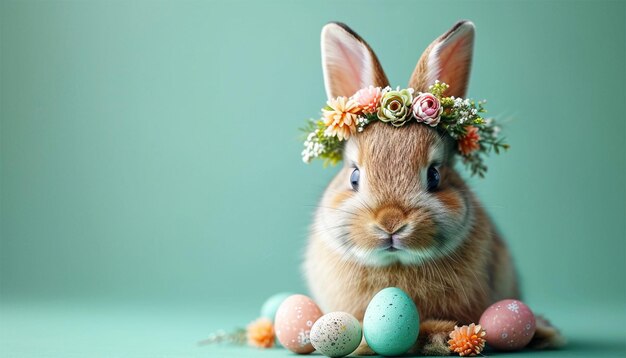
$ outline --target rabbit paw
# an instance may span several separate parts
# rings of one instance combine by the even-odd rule
[[[369,347],[369,346],[365,340],[364,336],[361,343],[358,347],[351,355],[362,356],[372,356],[377,354]]]
[[[565,337],[561,334],[559,330],[551,324],[548,320],[541,316],[536,316],[536,332],[528,346],[535,349],[552,349],[561,347],[565,345],[566,341]]]
[[[456,322],[452,321],[436,320],[426,320],[420,324],[420,332],[415,346],[411,349],[411,353],[416,353],[429,356],[447,356],[451,354],[451,352],[447,343],[449,334],[454,328]]]

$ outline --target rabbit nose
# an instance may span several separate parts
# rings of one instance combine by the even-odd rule
[[[385,207],[377,212],[376,217],[376,226],[382,231],[389,235],[393,235],[398,233],[406,227],[405,216],[403,211],[396,207]]]

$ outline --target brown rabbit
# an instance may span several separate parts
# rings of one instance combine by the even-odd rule
[[[391,286],[399,287],[410,295],[418,307],[421,319],[420,334],[413,351],[431,355],[448,355],[447,336],[456,324],[477,323],[483,311],[496,300],[520,297],[514,266],[510,254],[484,209],[458,173],[454,170],[455,142],[429,126],[413,122],[400,128],[376,121],[346,142],[344,152],[344,165],[326,189],[316,213],[307,249],[304,270],[312,295],[324,311],[345,311],[362,320],[368,303],[379,290]],[[352,95],[360,89],[370,85],[384,87],[390,85],[376,57],[367,43],[345,25],[331,22],[323,28],[321,38],[322,61],[326,91],[329,98]],[[409,80],[408,87],[425,92],[436,79],[451,85],[445,95],[464,97],[467,88],[473,50],[474,26],[470,21],[461,21],[436,40],[425,50]],[[559,332],[540,318],[533,345],[545,347],[557,345],[561,340]],[[364,342],[358,350],[358,354],[372,353]]]

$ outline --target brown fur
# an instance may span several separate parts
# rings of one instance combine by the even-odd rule
[[[460,177],[450,166],[441,171],[443,181],[435,194],[443,206],[459,220],[463,219],[465,211],[471,210],[473,218],[469,236],[453,253],[418,265],[405,265],[397,263],[387,266],[370,266],[351,261],[330,248],[317,232],[312,233],[307,251],[305,269],[312,292],[325,311],[344,311],[352,313],[361,321],[368,303],[380,289],[391,286],[399,287],[408,293],[417,305],[423,321],[419,350],[428,354],[441,353],[442,334],[447,335],[456,322],[466,324],[478,321],[483,310],[498,298],[517,296],[515,276],[508,254],[486,214]],[[383,123],[373,123],[354,141],[358,142],[359,163],[367,163],[369,184],[379,204],[374,207],[357,212],[350,222],[354,244],[368,248],[376,247],[376,242],[366,230],[370,222],[377,222],[391,232],[405,221],[416,223],[420,228],[403,242],[411,248],[427,247],[433,244],[437,228],[426,209],[407,206],[405,196],[421,186],[419,176],[411,174],[428,165],[428,147],[440,139],[437,133],[426,126],[417,124],[398,129]],[[331,209],[342,210],[341,205],[348,198],[358,194],[344,185],[348,179],[352,168],[347,166],[338,173],[322,199],[322,208],[328,204]],[[319,211],[317,221],[321,220],[326,213]],[[361,348],[361,353],[367,352],[367,348]]]
[[[431,127],[412,122],[399,129],[379,121],[366,126],[365,131],[350,138],[346,146],[344,166],[330,183],[321,200],[308,244],[304,266],[305,275],[314,298],[324,311],[345,311],[362,320],[368,303],[377,292],[386,287],[395,286],[405,291],[415,302],[421,317],[420,336],[413,350],[430,355],[448,355],[446,337],[456,324],[477,323],[483,311],[494,301],[504,298],[516,298],[519,294],[514,267],[508,251],[482,206],[453,167],[455,159],[454,143]],[[446,60],[456,66],[453,71],[447,71],[444,64],[442,70],[455,78],[448,77],[447,81],[459,83],[454,89],[459,96],[465,93],[471,53],[458,55],[448,52]],[[427,88],[428,61],[423,60],[431,48],[453,34],[458,25],[428,47],[411,78],[411,85],[419,89]],[[426,168],[437,164],[441,175],[440,186],[433,192],[428,192],[424,181]],[[399,253],[387,254],[381,246],[381,233],[399,233]],[[349,177],[356,166],[362,173],[357,192],[349,186]],[[375,60],[375,55],[362,39],[342,24],[341,29],[355,36],[354,41],[362,42]],[[387,79],[376,59],[375,79]],[[473,27],[470,33],[456,40],[466,43],[473,41]],[[364,342],[356,353],[372,353]],[[407,253],[419,253],[419,259],[415,258]]]

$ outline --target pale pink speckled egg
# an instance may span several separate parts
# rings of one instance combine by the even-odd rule
[[[498,350],[502,350],[509,351],[521,349],[527,345],[533,337],[536,328],[535,317],[532,311],[523,303],[517,300],[507,299],[498,302],[490,306],[482,315],[479,322],[486,333],[485,338],[488,345]]]
[[[304,354],[310,353],[315,350],[310,341],[310,331],[314,323],[323,315],[320,309],[313,300],[306,296],[297,294],[290,296],[283,301],[276,312],[275,321],[275,329],[276,335],[280,343],[286,348],[295,353]]]

